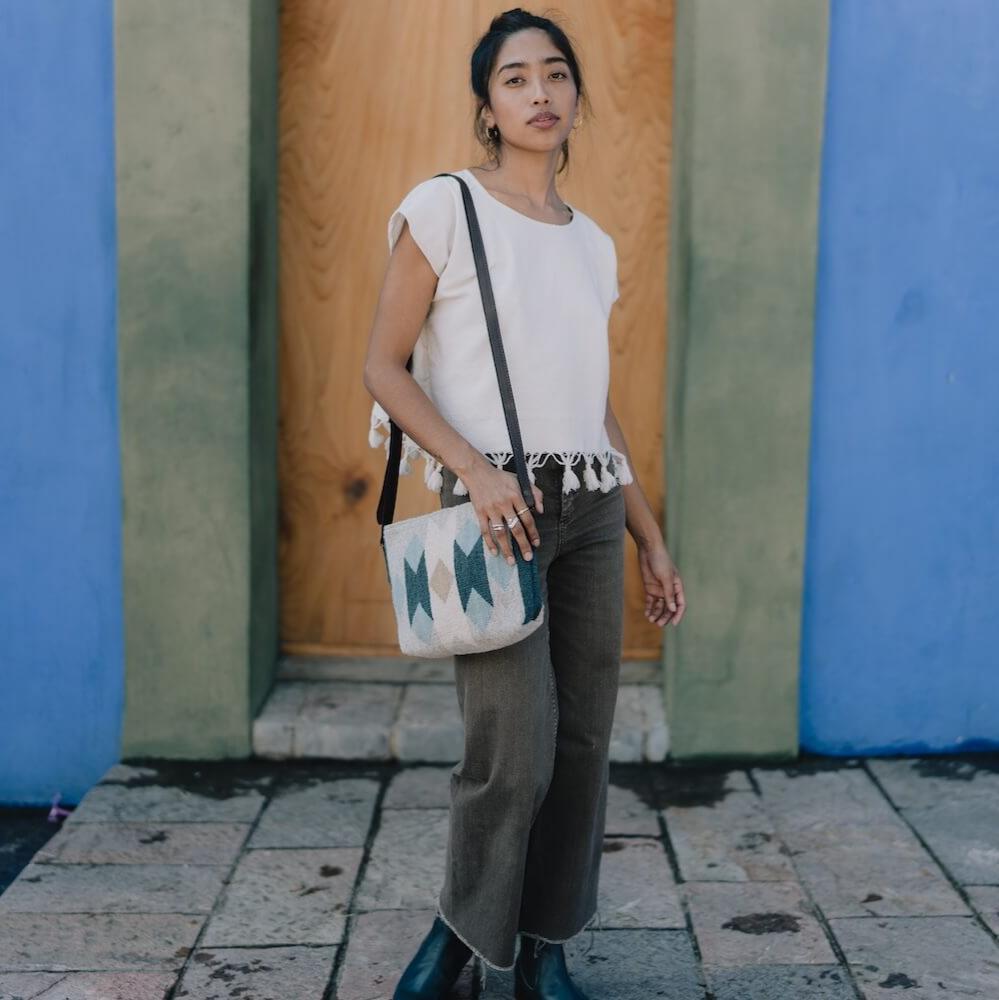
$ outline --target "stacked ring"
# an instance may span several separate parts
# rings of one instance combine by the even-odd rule
[[[531,508],[525,506],[525,507],[520,510],[515,512],[514,516],[507,518],[505,523],[498,523],[488,522],[491,529],[501,529],[505,527],[512,528],[517,522],[520,517],[518,516]]]

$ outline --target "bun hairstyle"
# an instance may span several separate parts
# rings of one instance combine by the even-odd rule
[[[495,127],[491,130],[486,128],[482,112],[489,104],[489,83],[500,49],[508,37],[526,28],[537,28],[545,31],[553,44],[565,58],[576,87],[580,106],[589,107],[588,95],[584,88],[582,74],[574,48],[564,30],[550,18],[533,14],[521,8],[513,8],[495,16],[486,31],[477,42],[470,59],[470,85],[476,100],[474,130],[476,138],[484,147],[491,160],[498,164],[502,146],[502,138]],[[561,145],[562,158],[555,172],[562,173],[568,169],[570,153],[568,136]]]

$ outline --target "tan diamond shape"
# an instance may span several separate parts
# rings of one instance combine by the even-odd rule
[[[439,560],[429,580],[430,585],[437,594],[442,600],[446,600],[453,583],[453,575],[442,561]]]

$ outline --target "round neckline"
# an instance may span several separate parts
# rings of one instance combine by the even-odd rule
[[[551,229],[569,229],[574,225],[579,214],[578,210],[574,209],[566,203],[572,213],[569,222],[560,224],[548,222],[534,218],[509,206],[494,195],[482,184],[474,173],[468,168],[462,168],[456,172],[470,179],[476,187],[480,189],[489,200],[497,205],[502,209],[528,222]]]

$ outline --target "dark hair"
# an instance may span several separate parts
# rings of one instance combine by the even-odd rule
[[[470,80],[472,90],[476,98],[474,126],[475,136],[485,148],[491,159],[496,160],[499,143],[488,134],[481,112],[489,102],[489,80],[502,45],[510,35],[527,28],[539,28],[547,33],[552,43],[564,56],[576,86],[579,104],[589,107],[588,95],[584,88],[581,70],[573,46],[564,30],[550,18],[533,14],[521,8],[513,8],[497,15],[491,22],[488,29],[478,41],[472,54]],[[567,137],[561,145],[562,159],[556,173],[566,171],[569,163],[569,142]]]

